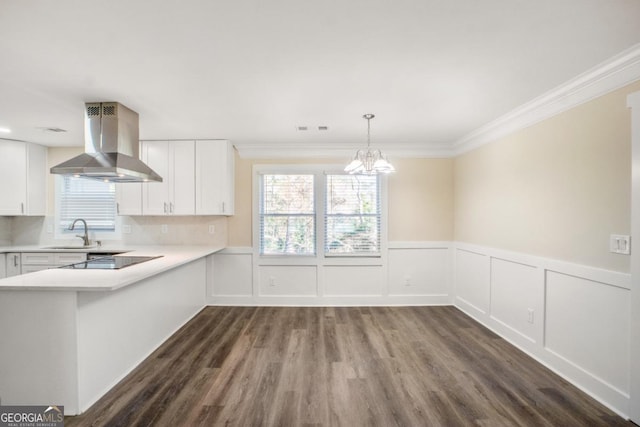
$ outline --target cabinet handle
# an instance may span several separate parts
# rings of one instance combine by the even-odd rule
[[[170,202],[169,205],[169,213],[173,213],[174,209],[174,206],[172,202]]]
[[[18,255],[14,255],[14,265],[16,268],[19,264],[18,263]]]
[[[116,213],[119,214],[120,214],[120,208],[119,203],[116,203]]]
[[[167,204],[168,203],[164,202],[164,212],[166,215],[167,211]]]
[[[21,213],[24,214],[24,202],[22,202],[21,205]]]
[[[222,202],[222,211],[224,214],[225,210],[225,202]]]

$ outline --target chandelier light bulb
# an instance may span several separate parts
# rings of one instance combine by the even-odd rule
[[[345,167],[344,171],[350,174],[372,175],[383,174],[387,174],[395,172],[395,168],[388,162],[379,149],[372,150],[370,147],[370,120],[376,116],[370,113],[362,116],[367,120],[367,145],[366,149],[359,149],[356,153],[352,161]]]

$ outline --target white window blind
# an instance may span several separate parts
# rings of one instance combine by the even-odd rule
[[[115,231],[116,215],[115,184],[94,180],[63,176],[59,194],[58,224],[62,230],[66,230],[74,219],[81,218],[86,220],[89,229],[93,231]]]
[[[379,176],[355,175],[326,175],[325,214],[325,251],[326,255],[337,254],[351,255],[349,254],[376,255],[380,253],[381,203]]]
[[[259,205],[260,237],[260,254],[265,255],[312,255],[316,254],[315,229],[314,175],[298,174],[263,174],[261,178],[261,184]]]

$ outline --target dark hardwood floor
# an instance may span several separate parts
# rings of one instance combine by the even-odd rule
[[[82,416],[65,418],[65,426],[351,426],[633,426],[453,307],[288,308],[284,307],[207,307]]]

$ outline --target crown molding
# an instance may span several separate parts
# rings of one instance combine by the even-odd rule
[[[640,43],[639,43],[544,94],[526,103],[493,121],[484,125],[452,143],[398,144],[377,147],[388,157],[444,158],[457,156],[558,114],[636,81],[640,79]],[[307,158],[311,157],[328,158],[351,158],[359,147],[353,146],[345,147],[335,143],[314,143],[284,142],[275,144],[241,143],[234,144],[241,158],[254,159],[283,158]]]
[[[508,113],[470,133],[453,143],[452,147],[453,155],[458,155],[474,149],[514,132],[553,116],[636,81],[640,79],[640,44],[636,44],[630,48],[548,92],[528,102]]]
[[[289,142],[264,144],[260,143],[242,143],[233,143],[241,158],[248,159],[280,159],[303,158],[341,158],[350,159],[361,146],[339,146],[335,143],[303,143]],[[399,157],[404,158],[408,157],[423,158],[446,158],[454,156],[450,145],[445,143],[437,144],[395,144],[391,146],[378,146],[374,148],[380,148],[386,157]]]

